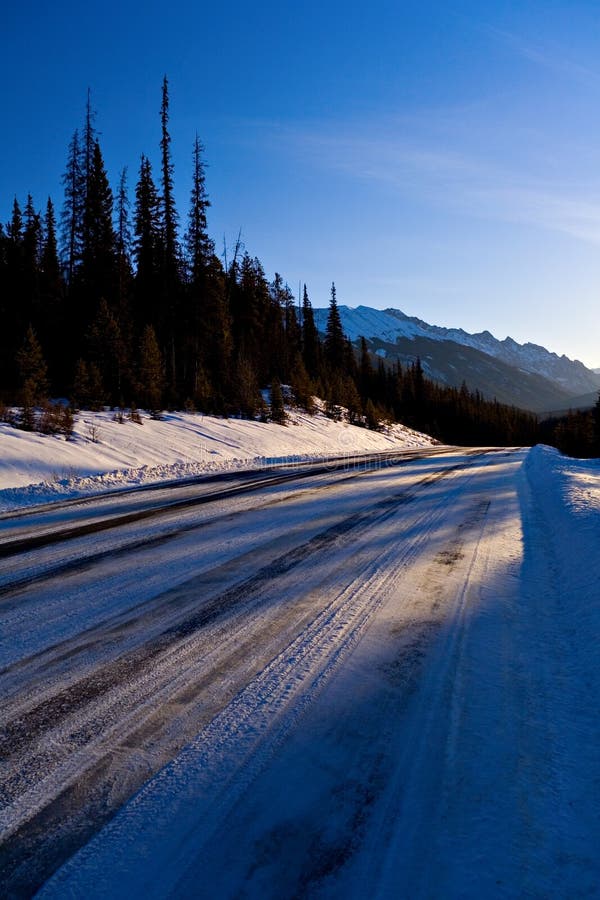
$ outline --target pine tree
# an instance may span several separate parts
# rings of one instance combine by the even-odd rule
[[[74,346],[70,324],[66,321],[65,298],[65,288],[62,278],[57,246],[56,219],[52,200],[48,197],[43,224],[43,240],[39,273],[40,295],[39,311],[35,321],[41,343],[46,348],[47,360],[52,382],[57,393],[63,394],[67,391],[73,362],[71,349],[65,350],[65,345],[69,348]]]
[[[161,139],[160,143],[161,155],[161,181],[162,193],[161,204],[163,237],[165,260],[165,273],[167,289],[171,290],[178,285],[179,277],[179,252],[177,234],[178,217],[175,204],[174,195],[173,179],[174,167],[172,162],[170,149],[171,139],[168,128],[169,114],[169,104],[168,83],[166,74],[163,78],[161,112]]]
[[[127,363],[127,355],[119,324],[105,299],[101,297],[96,316],[87,335],[87,342],[89,350],[89,359],[98,367],[109,401],[113,405],[123,405]]]
[[[343,404],[346,408],[348,421],[352,424],[357,424],[361,421],[362,413],[362,405],[360,396],[357,388],[354,379],[347,375],[343,382]]]
[[[22,296],[22,315],[28,320],[39,324],[40,275],[40,265],[43,239],[41,217],[35,209],[30,193],[27,198],[24,214],[23,241],[23,273]]]
[[[233,340],[237,355],[243,358],[251,365],[260,384],[267,383],[270,373],[270,347],[266,339],[268,325],[272,322],[272,300],[263,267],[257,258],[251,258],[246,251],[239,268],[239,279],[232,284],[230,307],[231,311]]]
[[[301,355],[298,353],[293,365],[291,379],[291,390],[296,403],[308,413],[313,414],[315,410],[314,393],[313,387],[307,372]]]
[[[83,235],[83,218],[85,203],[85,182],[81,168],[81,153],[79,133],[76,129],[69,146],[67,164],[62,180],[64,188],[65,198],[61,217],[62,257],[66,271],[67,284],[72,285],[81,254]]]
[[[15,349],[22,337],[27,325],[27,319],[23,316],[24,258],[22,212],[16,196],[13,202],[11,219],[2,233],[2,280],[0,286],[0,387],[12,391],[16,390],[18,383],[18,373],[15,361]]]
[[[327,322],[325,341],[324,347],[326,360],[332,372],[340,372],[344,370],[344,364],[347,359],[346,344],[337,302],[335,284],[332,282],[330,304]]]
[[[138,369],[138,397],[142,406],[146,408],[154,418],[158,418],[162,407],[164,387],[164,366],[155,331],[151,325],[147,325],[144,329],[140,343]]]
[[[71,394],[71,401],[74,407],[78,409],[88,407],[90,400],[90,381],[87,363],[83,359],[79,358],[76,363],[75,372]]]
[[[302,308],[302,353],[306,369],[309,376],[314,379],[318,377],[321,373],[321,347],[316,326],[314,320],[313,310],[308,295],[306,285],[304,285]]]
[[[162,195],[161,199],[163,255],[161,276],[163,293],[161,304],[164,309],[164,319],[162,331],[162,343],[165,349],[165,359],[170,403],[179,402],[180,374],[181,362],[179,352],[181,342],[181,275],[180,254],[177,236],[178,218],[174,197],[173,177],[174,169],[170,151],[171,137],[168,129],[169,107],[168,80],[165,74],[162,89],[161,118],[161,179]]]
[[[160,203],[158,193],[153,180],[150,161],[143,154],[141,160],[139,178],[136,188],[136,200],[134,218],[134,254],[136,265],[134,319],[136,325],[141,328],[145,322],[159,328],[161,321],[160,297],[158,281],[160,273],[160,262],[162,254],[162,240],[160,228]]]
[[[279,379],[274,378],[271,384],[271,411],[270,413],[272,421],[283,426],[286,423],[287,417],[285,410],[281,385]]]
[[[98,141],[98,134],[94,124],[96,116],[96,113],[91,104],[91,89],[88,87],[81,153],[81,167],[85,186],[87,191],[92,174],[94,163],[95,146]]]
[[[202,157],[203,148],[197,134],[193,150],[193,169],[188,228],[185,239],[191,282],[195,284],[199,283],[203,277],[211,258],[214,254],[214,245],[207,233],[207,210],[210,205],[205,186],[205,169]]]
[[[16,359],[20,375],[22,396],[22,402],[24,410],[24,417],[27,421],[27,428],[31,427],[30,417],[32,408],[43,403],[47,398],[49,390],[49,385],[47,367],[43,352],[33,328],[29,325],[22,348],[17,352]]]
[[[113,196],[108,180],[99,143],[96,139],[92,149],[92,155],[87,176],[87,186],[83,220],[84,226],[83,231],[84,237],[82,249],[81,274],[82,283],[85,289],[85,297],[88,307],[92,307],[93,302],[103,297],[108,300],[112,299],[116,292],[116,243],[112,220],[113,212]]]
[[[56,228],[56,219],[52,199],[48,197],[44,222],[44,239],[41,258],[41,269],[45,294],[54,297],[60,296],[61,291],[61,284],[60,265],[58,255]]]
[[[129,331],[131,325],[128,303],[133,280],[133,274],[131,258],[132,236],[130,218],[130,203],[127,188],[127,167],[121,171],[116,202],[116,217],[115,240],[117,287],[118,307],[122,324],[126,323]]]
[[[365,420],[367,427],[372,430],[379,430],[379,418],[375,406],[370,398],[368,398],[365,405]]]
[[[224,352],[221,332],[223,321],[221,306],[223,299],[223,281],[215,267],[213,243],[208,236],[206,211],[210,204],[206,194],[202,146],[196,134],[193,153],[193,167],[192,186],[185,244],[187,253],[188,283],[182,297],[180,317],[182,350],[181,357],[182,387],[185,395],[193,397],[195,402],[203,409],[212,406],[213,391],[212,380],[219,379],[214,356]]]
[[[595,456],[600,457],[600,392],[592,412],[594,427],[594,450]]]
[[[248,418],[254,418],[261,409],[263,405],[254,367],[245,356],[241,355],[237,358],[234,370],[233,389],[233,402],[238,413]]]
[[[365,398],[369,396],[372,389],[374,374],[370,356],[365,338],[361,336],[360,341],[360,366],[359,379],[361,396]]]

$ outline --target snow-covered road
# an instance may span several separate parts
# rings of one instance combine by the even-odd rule
[[[329,473],[228,498],[47,547],[0,564],[0,754],[0,882],[3,896],[26,896],[64,863],[41,890],[44,897],[446,897],[589,897],[600,891],[599,836],[600,731],[597,713],[600,685],[591,651],[572,620],[585,609],[587,630],[597,629],[600,580],[595,560],[570,594],[569,560],[547,506],[565,479],[538,450],[448,454],[369,471]],[[594,498],[599,476],[593,468],[578,486],[585,493],[571,520],[582,525],[580,553],[597,540]]]

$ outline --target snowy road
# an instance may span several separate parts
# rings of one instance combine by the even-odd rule
[[[591,896],[597,888],[598,805],[584,785],[600,773],[590,763],[577,784],[575,739],[563,734],[569,703],[580,685],[566,670],[573,649],[554,614],[561,601],[558,564],[523,466],[527,451],[453,453],[365,471],[328,472],[165,512],[0,560],[0,799],[0,882],[2,896],[27,896],[65,863],[41,891],[46,897],[369,897]]]

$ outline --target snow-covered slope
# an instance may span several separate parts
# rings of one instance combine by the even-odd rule
[[[472,334],[458,328],[448,328],[432,325],[395,309],[379,310],[363,306],[353,309],[342,305],[339,309],[345,334],[353,341],[362,336],[369,340],[376,340],[393,344],[400,339],[416,340],[421,339],[438,342],[450,342],[464,348],[471,348],[504,363],[520,372],[540,376],[552,382],[569,396],[574,396],[586,394],[600,387],[600,371],[589,370],[580,362],[561,356],[533,343],[519,344],[510,337],[498,341],[489,331]],[[320,331],[326,330],[327,309],[315,309],[315,320]],[[479,384],[470,384],[471,388],[478,388]]]
[[[290,414],[287,426],[236,419],[225,419],[189,413],[169,413],[158,422],[143,414],[143,425],[127,420],[119,424],[110,412],[79,414],[72,440],[20,431],[4,423],[0,424],[0,512],[61,497],[79,496],[103,490],[171,479],[227,469],[255,467],[287,458],[311,458],[357,452],[374,452],[429,445],[432,439],[400,425],[394,425],[379,433],[329,419],[321,413],[313,417],[296,411]]]

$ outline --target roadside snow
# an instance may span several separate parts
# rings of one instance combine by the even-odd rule
[[[400,425],[390,426],[383,434],[329,419],[321,413],[312,417],[294,410],[286,427],[275,424],[235,419],[224,419],[192,413],[168,413],[159,422],[144,414],[142,426],[126,419],[121,423],[115,421],[113,412],[78,414],[72,439],[25,432],[0,423],[0,512],[58,499],[77,497],[112,489],[183,478],[223,470],[251,468],[291,459],[295,461],[360,452],[377,452],[431,445],[431,438]]]

